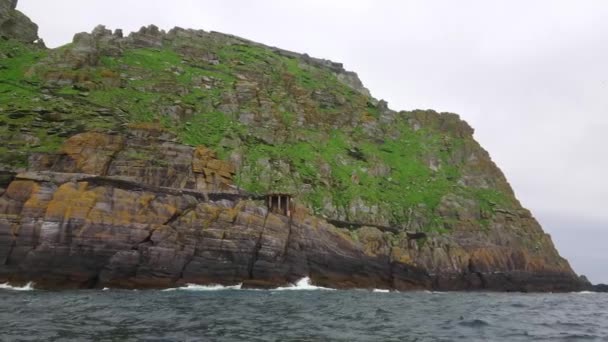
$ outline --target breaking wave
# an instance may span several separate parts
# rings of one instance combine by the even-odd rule
[[[6,283],[0,284],[0,289],[4,290],[23,291],[30,291],[34,290],[33,284],[32,282],[28,282],[25,286],[20,287],[16,286],[12,286],[8,283]]]
[[[186,286],[182,287],[166,289],[162,291],[174,291],[178,290],[193,291],[208,291],[229,290],[237,290],[241,289],[242,285],[242,284],[235,285],[231,286],[213,285],[204,285],[190,284],[186,284]]]
[[[289,290],[335,290],[335,289],[323,287],[312,285],[311,281],[309,277],[304,277],[296,282],[296,283],[289,286],[283,287],[279,287],[272,290],[278,291]]]
[[[391,291],[387,289],[375,289],[371,292],[378,293],[388,293]]]

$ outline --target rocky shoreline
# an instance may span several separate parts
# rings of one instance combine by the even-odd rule
[[[0,256],[4,261],[0,271],[0,283],[22,284],[33,281],[38,288],[50,289],[73,288],[163,288],[179,286],[187,283],[232,285],[243,283],[243,287],[268,288],[284,286],[308,275],[315,285],[336,288],[352,288],[447,291],[452,290],[537,291],[565,292],[585,289],[577,277],[568,274],[513,271],[484,273],[478,272],[433,275],[418,267],[396,261],[386,256],[369,256],[357,245],[326,222],[310,216],[295,217],[291,220],[248,202],[226,200],[201,202],[190,195],[178,196],[124,188],[120,182],[99,186],[90,181],[69,180],[65,182],[42,181],[38,178],[17,175],[3,195],[0,209],[5,213],[0,221]],[[71,203],[64,207],[54,199],[70,198]],[[86,200],[99,195],[92,207],[87,207]],[[131,205],[151,200],[145,208]],[[44,176],[60,178],[67,175],[49,173]],[[17,223],[18,235],[10,236]]]
[[[89,288],[169,288],[189,283],[231,285],[242,283],[244,288],[272,288],[287,285],[308,276],[315,285],[341,289],[354,288],[408,290],[437,290],[546,291],[559,292],[578,291],[588,288],[574,273],[557,269],[526,269],[534,260],[522,253],[510,253],[502,266],[491,259],[493,250],[461,245],[462,250],[471,249],[464,267],[436,273],[425,263],[436,250],[418,240],[411,240],[407,245],[391,246],[376,227],[359,228],[359,241],[353,240],[348,230],[338,228],[298,207],[290,217],[271,212],[259,201],[235,194],[228,185],[231,176],[229,167],[222,165],[212,153],[170,142],[157,131],[148,129],[133,129],[129,137],[87,132],[69,139],[59,155],[34,155],[31,159],[32,171],[17,173],[3,173],[0,189],[0,283],[22,284],[32,282],[44,289]],[[133,148],[144,148],[140,153],[156,153],[156,166],[132,159]],[[216,170],[227,169],[220,184],[208,177]],[[444,263],[455,263],[457,259],[453,257]],[[158,167],[159,160],[168,163]]]
[[[0,139],[0,240],[0,283],[23,284],[31,282],[44,289],[85,288],[169,288],[189,283],[233,285],[255,288],[275,288],[308,276],[314,284],[323,287],[409,290],[570,291],[591,290],[588,280],[578,277],[531,214],[522,207],[502,172],[473,137],[473,129],[457,115],[429,110],[393,111],[385,101],[373,98],[355,73],[337,63],[275,48],[226,34],[178,28],[166,32],[152,25],[127,35],[98,26],[90,33],[76,33],[72,43],[58,49],[46,49],[37,34],[37,26],[16,9],[17,0],[0,0]],[[269,193],[287,193],[296,203],[287,213],[273,212],[263,199]]]

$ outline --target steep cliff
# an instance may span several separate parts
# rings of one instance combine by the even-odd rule
[[[574,290],[584,286],[529,212],[520,205],[501,171],[473,138],[473,129],[455,114],[423,110],[395,112],[384,102],[372,98],[355,73],[347,71],[340,64],[270,47],[225,34],[176,28],[166,33],[151,25],[127,36],[99,25],[93,32],[76,34],[72,43],[51,51],[9,34],[0,44],[0,159],[5,170],[0,188],[0,281],[34,281],[45,287],[163,287],[186,282],[230,284],[240,282],[253,286],[277,286],[307,275],[322,286],[414,289]],[[298,203],[292,218],[268,212],[260,196],[269,192],[290,192]]]

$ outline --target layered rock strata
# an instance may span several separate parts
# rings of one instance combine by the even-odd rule
[[[374,99],[354,72],[346,71],[341,64],[275,48],[223,33],[175,28],[166,32],[152,25],[127,35],[98,26],[90,33],[77,33],[70,45],[47,50],[37,41],[37,26],[15,9],[17,0],[0,0],[0,171],[0,229],[0,282],[34,282],[40,288],[93,287],[165,287],[188,283],[244,284],[253,287],[281,286],[308,275],[316,284],[332,287],[392,288],[396,289],[566,291],[588,287],[588,281],[577,277],[528,210],[520,204],[504,175],[473,137],[473,129],[457,115],[429,110],[393,111],[385,101]],[[298,204],[290,217],[268,213],[261,198],[268,192],[290,193]]]
[[[69,138],[58,155],[36,155],[32,164],[40,170],[18,173],[5,172],[0,179],[0,282],[21,283],[32,281],[40,288],[165,288],[187,283],[231,285],[241,283],[249,287],[274,287],[288,284],[308,275],[315,284],[338,288],[368,288],[449,290],[570,291],[582,288],[582,284],[565,262],[559,263],[546,250],[554,250],[547,237],[542,254],[528,250],[510,234],[500,231],[485,233],[464,230],[448,238],[440,235],[396,243],[390,241],[391,234],[372,227],[357,228],[357,241],[349,230],[337,228],[299,207],[291,217],[271,213],[252,196],[229,188],[211,188],[209,183],[202,184],[197,177],[215,164],[218,173],[226,172],[223,182],[228,182],[230,167],[214,160],[213,153],[202,147],[195,148],[177,144],[161,133],[150,129],[137,129],[127,136],[89,132]],[[514,218],[506,213],[500,220],[506,228],[532,218]],[[134,153],[150,156],[149,164],[133,158]]]

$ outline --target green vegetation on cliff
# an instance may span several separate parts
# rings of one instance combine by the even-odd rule
[[[217,151],[219,156],[236,164],[238,186],[251,192],[290,191],[316,214],[342,220],[394,225],[413,230],[440,231],[451,228],[451,220],[467,221],[470,225],[482,228],[497,208],[509,209],[517,204],[505,179],[472,137],[472,129],[454,114],[426,111],[394,112],[368,95],[354,74],[344,71],[340,65],[263,46],[222,34],[175,29],[166,34],[151,26],[126,38],[99,27],[91,34],[78,34],[73,43],[52,51],[11,40],[0,40],[0,135],[5,143],[0,147],[1,163],[9,167],[24,167],[31,152],[54,152],[68,136],[87,130],[126,131],[129,124],[152,122],[162,125],[186,144],[207,146]]]

